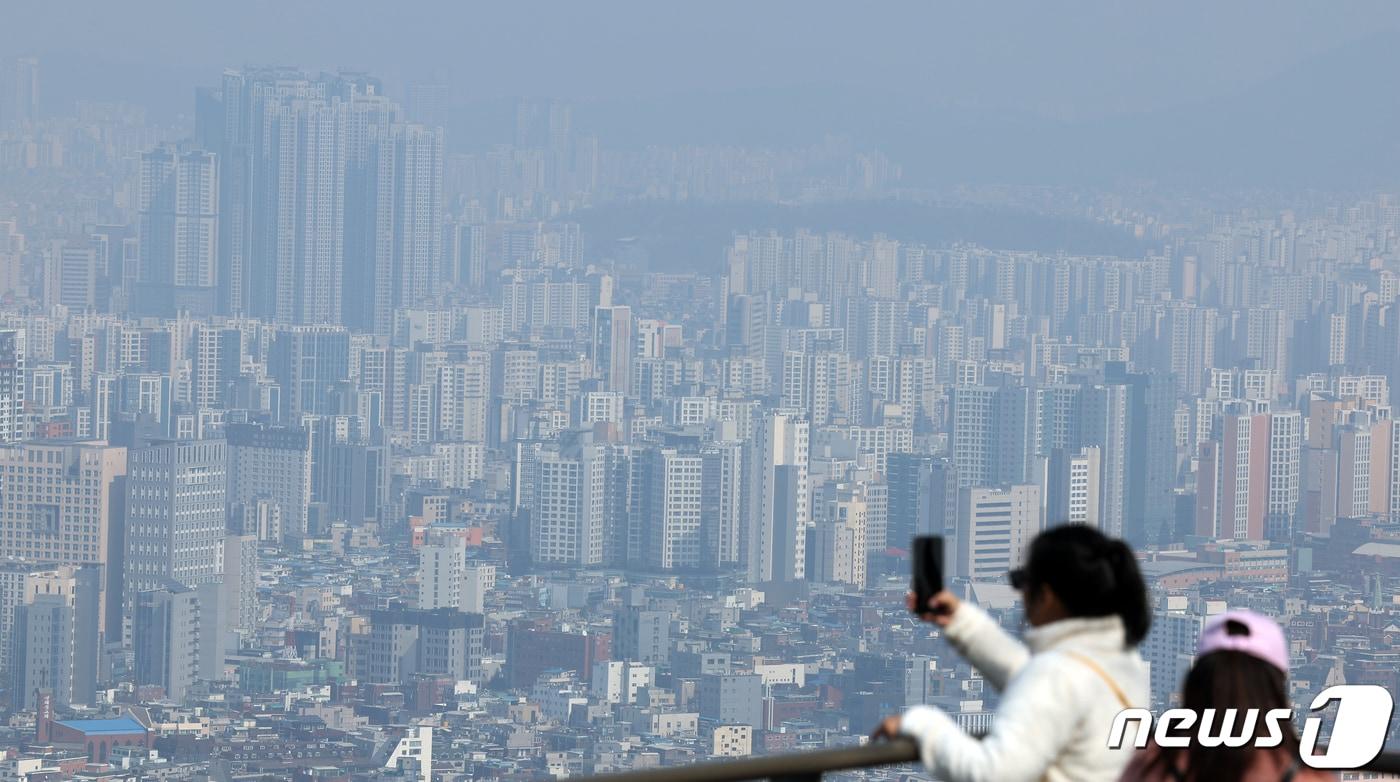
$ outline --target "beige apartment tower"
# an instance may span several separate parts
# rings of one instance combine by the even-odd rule
[[[121,530],[127,462],[127,449],[98,442],[36,442],[0,448],[0,538],[0,558],[14,558],[65,565],[96,564],[104,566],[101,622],[105,633],[108,621],[120,620],[120,600],[108,596],[120,596],[123,553]]]

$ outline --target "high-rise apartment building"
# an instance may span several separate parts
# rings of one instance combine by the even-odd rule
[[[126,498],[124,601],[133,606],[138,593],[167,588],[172,583],[192,588],[222,579],[226,526],[226,476],[227,448],[224,440],[160,441],[130,453]]]
[[[346,151],[349,97],[364,92],[354,79],[313,78],[292,69],[225,71],[221,91],[201,93],[196,138],[220,155],[226,174],[219,198],[226,206],[226,224],[221,232],[220,296],[230,312],[260,315],[288,323],[339,323],[344,241]]]
[[[26,436],[26,425],[24,413],[24,404],[26,388],[26,363],[25,332],[21,329],[0,329],[0,444],[10,444],[18,442]]]
[[[6,105],[0,106],[0,122],[9,123],[26,126],[37,120],[40,89],[40,62],[37,58],[22,57],[11,60],[10,81],[5,90],[0,90],[0,95],[7,98]]]
[[[1215,350],[1219,328],[1219,312],[1214,308],[1191,306],[1173,306],[1166,309],[1160,340],[1161,348],[1158,364],[1162,370],[1176,379],[1178,393],[1190,395],[1199,394],[1204,388],[1208,370],[1216,365]]]
[[[259,576],[258,541],[254,536],[229,534],[224,539],[221,609],[222,619],[222,650],[238,650],[243,643],[254,636],[258,628],[258,582]]]
[[[1384,497],[1385,512],[1392,521],[1400,521],[1400,418],[1383,423],[1380,429],[1373,438],[1373,448],[1378,451],[1379,458],[1373,458],[1372,463],[1373,475],[1379,473],[1378,483],[1389,487],[1389,492],[1376,492]],[[1377,505],[1374,498],[1373,506]]]
[[[340,323],[344,267],[347,104],[326,94],[324,85],[309,84],[295,88],[299,95],[261,102],[263,143],[254,145],[254,220],[252,259],[256,265],[249,277],[253,287],[249,302],[253,313],[284,323],[325,324]],[[265,170],[265,180],[255,176]]]
[[[866,584],[868,572],[868,551],[867,538],[869,507],[862,493],[848,486],[827,483],[813,500],[813,524],[808,540],[810,564],[816,571],[807,573],[809,580],[862,587]]]
[[[123,225],[95,225],[89,240],[96,255],[96,264],[99,277],[97,281],[97,310],[101,312],[126,312],[129,308],[130,299],[139,280],[139,248],[138,227]]]
[[[1168,374],[1145,372],[1126,372],[1122,363],[1110,363],[1106,368],[1106,383],[1127,383],[1129,389],[1127,427],[1126,481],[1122,527],[1124,537],[1135,545],[1160,543],[1171,536],[1177,468],[1174,422],[1176,403],[1174,378]]]
[[[330,520],[347,521],[355,525],[368,520],[381,521],[389,502],[390,462],[389,446],[376,442],[373,430],[362,417],[337,415],[315,418],[312,436],[312,501],[323,505]]]
[[[43,287],[45,306],[63,306],[72,311],[81,312],[94,309],[98,305],[100,276],[96,251],[87,241],[71,241],[57,240],[52,242],[45,256]]]
[[[361,131],[351,135],[347,174],[348,212],[343,307],[345,324],[373,333],[388,334],[392,328],[394,309],[420,306],[438,296],[438,283],[443,280],[442,178],[443,160],[443,136],[441,128],[394,122],[395,106],[361,97],[350,106],[352,117],[360,118]]]
[[[95,704],[100,641],[102,573],[99,565],[76,566],[61,566],[41,573],[31,570],[26,575],[39,577],[26,580],[26,591],[21,602],[12,607],[11,623],[5,633],[6,669],[16,704],[26,708],[34,708],[36,693],[47,690],[57,704]]]
[[[17,608],[32,601],[42,594],[62,593],[63,574],[61,568],[51,563],[44,563],[18,559],[0,560],[0,637],[12,639],[14,613]],[[0,673],[7,671],[11,644],[0,642]]]
[[[1294,517],[1298,510],[1302,487],[1301,468],[1302,419],[1298,413],[1288,411],[1270,412],[1265,402],[1229,402],[1214,419],[1212,440],[1202,444],[1197,472],[1196,515],[1196,533],[1203,536],[1241,540],[1262,540],[1268,537],[1288,537],[1294,529]]]
[[[391,129],[387,140],[378,155],[393,157],[393,183],[392,208],[394,219],[391,255],[389,259],[393,282],[393,305],[398,308],[418,306],[438,295],[441,280],[442,236],[442,178],[444,155],[444,139],[442,128],[417,125],[396,125]]]
[[[132,632],[135,666],[134,674],[137,685],[152,685],[162,687],[166,698],[181,702],[200,675],[201,642],[208,640],[201,637],[201,605],[199,591],[168,580],[153,588],[141,590],[133,596]]]
[[[763,297],[735,292],[726,303],[725,332],[725,345],[736,355],[755,357],[762,357],[767,348],[767,307]]]
[[[461,536],[450,534],[442,534],[425,541],[418,549],[418,592],[417,609],[426,610],[445,608],[460,609],[465,578],[466,556],[465,540]]]
[[[1025,549],[1041,528],[1041,500],[1039,487],[1035,485],[1017,485],[997,488],[977,487],[960,489],[956,537],[953,576],[978,581],[1004,582],[1007,571],[1023,563]]]
[[[122,566],[124,554],[120,520],[126,503],[127,449],[98,443],[35,443],[0,448],[0,536],[0,556],[67,565],[91,564],[105,566],[106,578],[102,585],[103,631],[110,634],[120,627]]]
[[[1302,494],[1302,455],[1304,420],[1299,411],[1272,411],[1269,417],[1268,485],[1264,523],[1264,537],[1277,541],[1289,541],[1298,528],[1297,524]]]
[[[181,310],[203,313],[214,312],[218,268],[219,160],[213,152],[162,145],[142,155],[140,172],[139,219],[140,276],[135,308],[143,314],[170,316]]]
[[[48,689],[59,704],[93,704],[97,677],[102,581],[102,565],[56,565],[12,560],[0,563],[0,639],[0,670],[8,675],[16,703],[32,709],[37,688]]]
[[[742,555],[749,580],[758,582],[799,580],[804,577],[806,528],[809,518],[809,498],[808,491],[809,423],[785,412],[761,413],[755,415],[752,437],[746,455],[746,509],[741,537]]]
[[[1079,388],[1078,443],[1080,447],[1092,447],[1098,450],[1099,476],[1098,527],[1110,537],[1122,538],[1127,520],[1129,473],[1130,429],[1130,387],[1120,384],[1095,384]]]
[[[850,358],[846,353],[833,350],[822,350],[809,353],[790,351],[783,354],[781,386],[781,407],[805,411],[812,426],[823,426],[837,418],[848,419],[853,409],[853,371]]]
[[[996,485],[1006,483],[1022,483],[1027,479],[1036,448],[1035,426],[1036,398],[1030,389],[1011,383],[1003,385],[959,385],[954,390],[952,400],[953,419],[951,452],[960,487]]]
[[[213,409],[222,407],[231,400],[230,388],[239,380],[242,370],[241,362],[244,354],[244,343],[243,334],[238,328],[224,328],[202,323],[195,326],[192,340],[191,403],[198,409]]]
[[[443,140],[441,127],[402,123],[400,106],[386,98],[378,80],[352,72],[312,76],[294,69],[258,68],[225,72],[221,88],[200,93],[196,138],[224,160],[219,195],[224,207],[219,236],[221,305],[229,312],[258,315],[284,323],[345,324],[374,333],[389,334],[394,307],[414,306],[437,295],[436,284],[441,277]]]
[[[705,553],[703,559],[705,566],[717,570],[729,570],[740,565],[742,519],[746,508],[744,490],[744,444],[730,440],[720,440],[706,445],[701,449],[704,519],[702,530]]]
[[[1141,647],[1142,656],[1150,665],[1150,687],[1154,709],[1164,709],[1179,705],[1181,683],[1194,660],[1196,647],[1202,627],[1208,617],[1226,609],[1222,601],[1206,601],[1200,605],[1193,605],[1184,595],[1165,596],[1155,608],[1152,619],[1152,629]]]
[[[309,432],[305,427],[291,426],[282,427],[248,423],[227,425],[224,430],[227,447],[227,500],[231,519],[246,518],[250,510],[264,502],[264,507],[275,508],[279,519],[280,537],[275,542],[307,538],[308,513],[312,488],[311,442]],[[256,534],[256,529],[243,525],[243,534]]]
[[[350,352],[350,334],[342,328],[327,326],[297,326],[279,330],[271,343],[268,361],[268,375],[277,382],[281,391],[280,413],[283,423],[296,423],[302,414],[338,414],[331,402],[331,388],[349,378]]]
[[[1058,448],[1048,459],[1045,493],[1046,501],[1046,525],[1051,526],[1064,523],[1078,523],[1101,529],[1100,503],[1102,494],[1100,484],[1102,477],[1099,447],[1089,446],[1073,452]]]
[[[73,703],[73,670],[75,623],[73,608],[60,595],[45,595],[15,609],[12,634],[5,638],[10,648],[10,684],[20,706],[33,707],[37,692],[50,689],[57,703]]]
[[[585,442],[575,449],[543,451],[535,465],[534,495],[530,518],[530,543],[532,558],[535,562],[580,566],[596,566],[605,562],[607,499],[607,455],[603,446]]]
[[[695,570],[702,566],[705,547],[702,521],[704,514],[704,457],[697,453],[680,453],[673,449],[651,449],[635,457],[645,461],[640,470],[640,485],[634,487],[634,491],[641,492],[640,503],[645,531],[645,562],[649,567],[664,570]]]
[[[400,108],[367,82],[363,88],[352,91],[348,105],[341,106],[345,121],[344,158],[344,230],[341,311],[344,324],[358,330],[376,330],[385,334],[391,324],[393,302],[393,240],[397,221],[395,195],[396,178],[393,154],[381,154],[388,144]]]
[[[485,227],[478,224],[467,223],[450,226],[448,255],[452,262],[452,280],[470,290],[482,290],[486,283]]]
[[[14,219],[0,220],[0,294],[17,294],[28,293],[24,281],[24,266],[23,262],[26,246],[25,236],[18,228],[17,223]],[[0,116],[0,123],[4,118]]]
[[[497,568],[495,564],[483,562],[469,561],[463,569],[463,574],[459,609],[465,612],[481,614],[485,612],[486,597],[495,589],[497,573]]]
[[[887,516],[884,539],[878,549],[892,548],[908,552],[912,538],[918,535],[943,535],[955,527],[957,508],[957,475],[950,459],[901,452],[889,454],[886,459],[886,482],[888,487]]]
[[[594,308],[592,350],[595,371],[604,384],[606,390],[627,394],[630,389],[632,357],[635,347],[633,341],[631,308],[624,305]]]
[[[431,439],[479,443],[487,439],[488,408],[492,397],[491,390],[492,373],[489,357],[481,353],[471,353],[464,360],[441,364],[432,374],[431,401],[427,431]]]

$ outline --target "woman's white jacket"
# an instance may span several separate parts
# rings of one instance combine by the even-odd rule
[[[1133,750],[1131,743],[1118,750],[1109,749],[1108,740],[1113,721],[1126,699],[1134,707],[1149,706],[1149,669],[1135,649],[1125,647],[1123,625],[1119,616],[1065,619],[1026,631],[1024,644],[1011,636],[980,608],[962,602],[943,634],[1002,696],[990,730],[981,740],[964,732],[950,716],[933,706],[915,706],[902,715],[901,732],[919,743],[922,760],[934,777],[951,782],[1030,782],[1043,779],[1053,782],[1117,781]]]

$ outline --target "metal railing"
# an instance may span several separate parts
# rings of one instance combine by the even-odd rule
[[[746,780],[772,780],[776,782],[818,782],[824,773],[916,762],[920,759],[917,744],[910,738],[897,738],[890,741],[867,744],[860,746],[747,758],[727,761],[715,760],[680,766],[651,768],[594,777],[595,782],[742,782]],[[1400,775],[1400,751],[1388,751],[1381,754],[1361,770],[1386,774]]]
[[[639,770],[595,777],[596,782],[736,782],[765,779],[777,782],[813,782],[820,779],[823,773],[914,762],[919,760],[918,746],[911,738],[902,738],[859,746],[755,757],[726,761],[707,761],[689,765]]]

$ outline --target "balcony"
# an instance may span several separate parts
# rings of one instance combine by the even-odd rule
[[[741,782],[747,780],[772,780],[776,782],[818,782],[825,773],[918,762],[918,750],[913,740],[902,738],[891,741],[853,747],[755,757],[729,761],[709,761],[683,766],[653,768],[594,777],[595,782]],[[1363,768],[1367,772],[1400,776],[1400,750],[1388,749]]]

